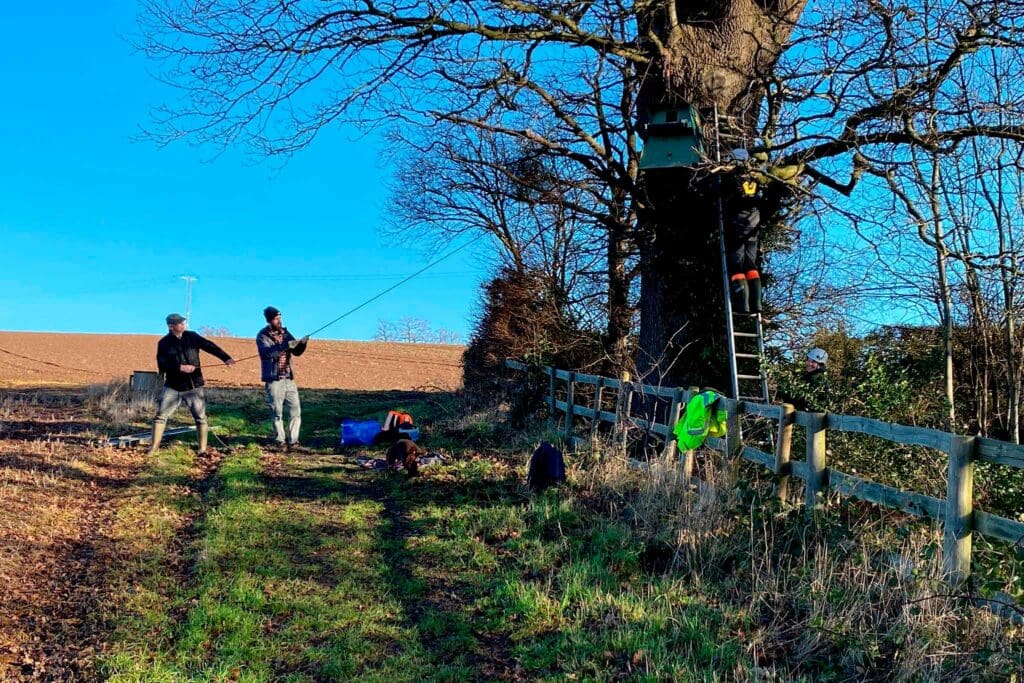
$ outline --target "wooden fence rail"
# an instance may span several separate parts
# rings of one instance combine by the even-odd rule
[[[986,438],[956,435],[933,429],[900,425],[857,416],[795,411],[791,405],[768,405],[725,398],[724,402],[728,417],[726,439],[708,438],[707,445],[730,455],[741,457],[773,472],[777,478],[776,496],[788,500],[791,477],[806,481],[805,505],[810,509],[819,504],[830,491],[943,523],[943,563],[950,581],[957,584],[971,574],[972,533],[976,532],[1024,547],[1024,523],[973,509],[974,462],[982,461],[1024,470],[1024,446]],[[594,435],[600,422],[612,423],[618,444],[625,443],[624,433],[632,426],[666,437],[665,456],[674,458],[677,449],[671,433],[688,400],[697,393],[697,389],[668,388],[630,382],[628,377],[616,379],[543,367],[543,372],[549,376],[549,404],[553,426],[557,424],[558,412],[565,413],[564,430],[567,437],[573,436],[576,416],[591,419],[589,434]],[[826,460],[827,433],[831,431],[869,435],[895,443],[927,447],[945,452],[948,464],[945,500],[888,486],[830,468]],[[778,422],[773,454],[743,444],[738,421],[741,415],[756,415]],[[632,397],[637,394],[671,400],[665,423],[630,415]],[[803,427],[806,437],[806,453],[803,462],[790,459],[793,427]],[[576,405],[577,385],[594,385],[594,397],[590,406]],[[684,477],[692,478],[694,453],[690,451],[681,454]],[[614,413],[603,409],[602,405],[608,389],[617,391]],[[511,359],[505,363],[511,369],[525,371],[529,367]],[[557,400],[558,382],[566,383],[565,400]]]

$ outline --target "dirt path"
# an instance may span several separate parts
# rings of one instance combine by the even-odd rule
[[[0,572],[6,588],[0,592],[0,679],[5,681],[34,680],[76,681],[92,679],[91,664],[105,634],[100,607],[107,595],[106,576],[118,553],[108,533],[120,498],[141,467],[141,456],[137,453],[95,447],[90,423],[83,419],[81,399],[67,392],[8,393],[0,406]]]

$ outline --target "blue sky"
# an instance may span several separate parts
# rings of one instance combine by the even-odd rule
[[[151,108],[175,97],[173,91],[150,76],[152,68],[122,37],[134,30],[136,4],[129,0],[84,3],[60,0],[31,9],[31,3],[0,3],[0,72],[5,75],[3,105],[0,110],[0,227],[6,267],[0,271],[0,330],[165,333],[164,314],[184,310],[185,274],[199,277],[193,288],[191,327],[225,327],[241,337],[253,334],[263,325],[261,310],[269,303],[283,310],[285,324],[296,333],[316,329],[444,254],[409,246],[385,245],[381,229],[390,173],[380,160],[380,139],[344,129],[333,129],[282,167],[255,163],[239,152],[174,145],[162,149],[138,137]],[[371,339],[379,321],[412,316],[467,336],[484,272],[479,248],[471,247],[321,333],[326,338]]]

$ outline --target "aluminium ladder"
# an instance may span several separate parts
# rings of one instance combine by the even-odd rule
[[[767,376],[763,366],[764,350],[763,327],[761,314],[738,314],[733,311],[727,263],[722,204],[721,195],[718,199],[719,225],[719,237],[726,321],[732,397],[738,400],[746,400],[764,403],[769,403]]]
[[[767,378],[763,365],[764,351],[763,328],[761,314],[737,314],[733,311],[728,270],[722,195],[722,184],[720,176],[717,180],[718,193],[717,202],[720,251],[732,394],[734,399],[753,401],[767,404],[769,400]],[[715,159],[720,162],[721,158],[718,124],[717,104],[715,110]]]
[[[763,327],[760,314],[733,314],[731,300],[727,305],[730,366],[734,398],[768,404],[768,392],[767,379],[762,362],[764,355]]]

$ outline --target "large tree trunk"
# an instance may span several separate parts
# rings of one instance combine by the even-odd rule
[[[641,326],[637,370],[650,383],[728,387],[723,291],[718,240],[718,219],[715,193],[708,190],[711,184],[693,182],[694,174],[688,170],[670,170],[648,173],[644,180],[648,201],[641,214]],[[756,82],[771,72],[807,0],[669,0],[640,17],[641,38],[660,62],[661,72],[654,71],[643,86],[640,106],[686,103],[696,107],[706,121],[705,140],[713,146],[714,112],[717,104],[719,123],[730,141],[742,140],[752,131],[763,94]]]
[[[693,174],[668,171],[648,176],[646,185],[652,203],[641,219],[645,226],[641,255],[641,317],[637,372],[645,383],[672,386],[702,385],[727,390],[729,385],[726,349],[723,291],[721,276],[717,206],[713,194],[693,181]]]

